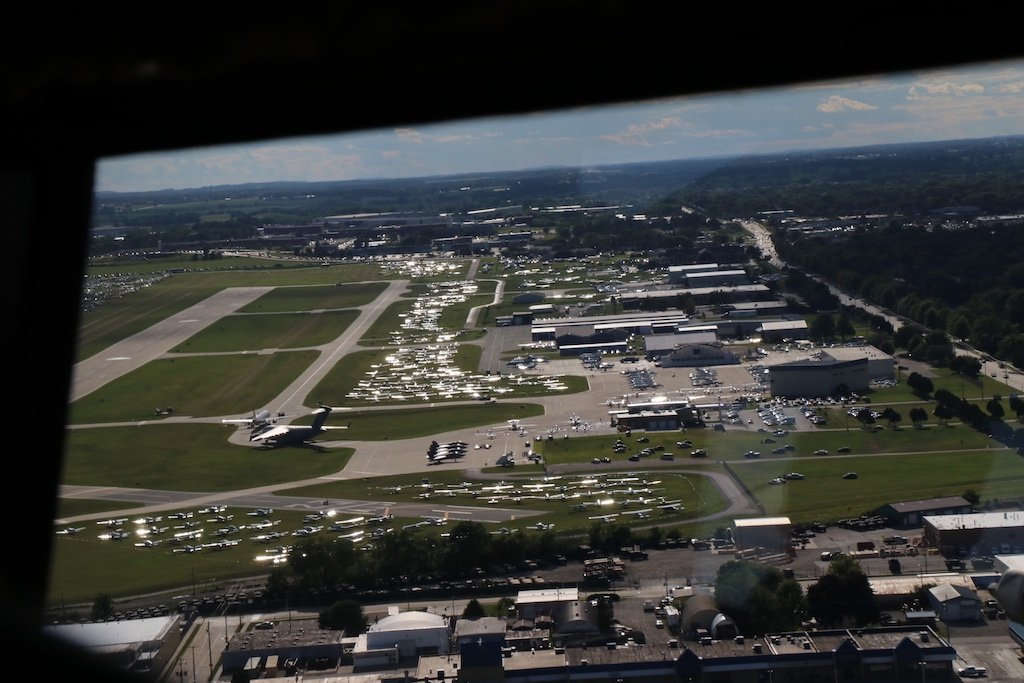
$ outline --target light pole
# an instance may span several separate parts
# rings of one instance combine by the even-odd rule
[[[179,683],[184,683],[185,680],[188,674],[188,671],[184,669],[184,660],[181,658],[179,658],[178,663],[178,670],[175,675],[179,678]]]

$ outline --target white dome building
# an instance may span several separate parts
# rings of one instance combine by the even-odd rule
[[[390,615],[371,625],[366,633],[360,635],[353,652],[353,663],[356,668],[394,663],[399,659],[428,655],[449,654],[451,640],[449,627],[446,618],[440,615],[419,611],[410,611]]]

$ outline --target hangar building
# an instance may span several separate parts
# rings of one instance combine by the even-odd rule
[[[868,363],[867,359],[839,361],[829,357],[818,359],[801,360],[769,366],[769,383],[771,395],[775,397],[819,397],[837,394],[840,387],[845,386],[849,391],[860,392],[867,390],[869,386]]]
[[[446,619],[441,615],[420,611],[411,611],[392,614],[371,625],[366,633],[359,635],[353,653],[353,667],[358,668],[376,667],[393,664],[402,659],[423,655],[438,654],[447,654],[450,650],[451,635]]]
[[[698,367],[724,365],[735,365],[740,363],[739,357],[734,353],[725,349],[719,344],[684,343],[678,345],[669,352],[660,356],[659,365],[664,368],[681,367]]]
[[[812,358],[773,365],[769,369],[769,378],[772,396],[793,396],[810,397],[835,395],[840,385],[845,385],[848,390],[856,392],[866,390],[872,381],[892,379],[895,373],[895,363],[893,357],[870,345],[848,347],[835,347],[820,351]]]
[[[685,639],[696,640],[698,634],[705,633],[713,639],[727,639],[735,637],[738,633],[735,623],[726,615],[719,610],[712,595],[701,593],[687,599],[683,607],[681,629],[681,634]]]

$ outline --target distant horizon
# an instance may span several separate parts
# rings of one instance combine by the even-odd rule
[[[1024,135],[1024,60],[925,71],[887,74],[777,88],[691,96],[371,130],[148,153],[102,159],[97,163],[95,193],[178,191],[249,184],[378,181],[681,161],[713,160],[891,145],[976,140]]]

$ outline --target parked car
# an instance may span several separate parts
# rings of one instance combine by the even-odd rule
[[[842,478],[845,479],[849,480],[852,479],[857,479],[859,475],[855,472],[848,472],[844,474],[843,473]]]
[[[970,666],[963,667],[957,670],[957,674],[962,677],[974,678],[985,677],[987,676],[987,669],[984,667],[970,665]]]

